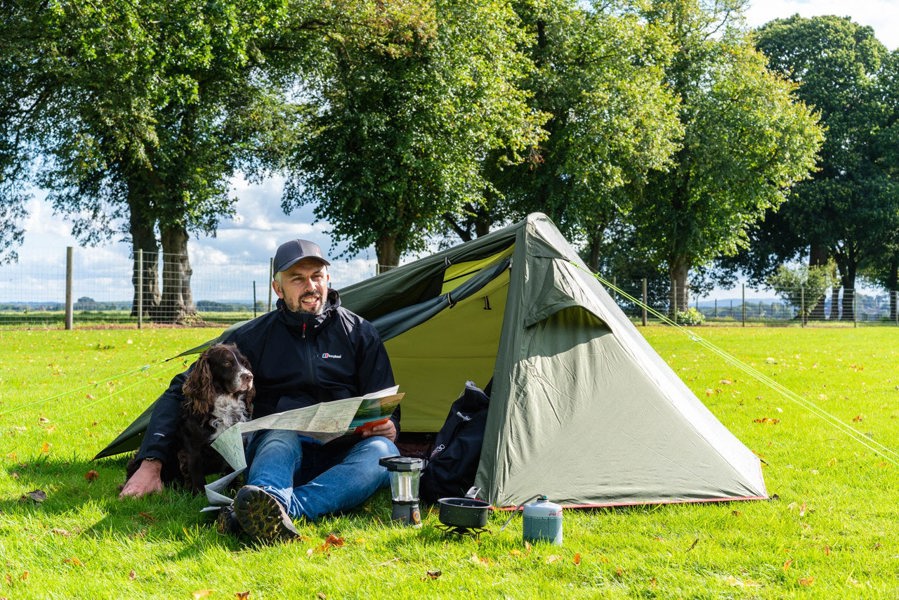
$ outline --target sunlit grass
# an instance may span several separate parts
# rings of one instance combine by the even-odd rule
[[[211,329],[0,331],[0,557],[4,578],[0,580],[0,598],[233,598],[246,591],[250,598],[723,598],[895,598],[899,592],[898,465],[888,456],[878,455],[813,414],[705,350],[681,332],[655,326],[642,331],[672,367],[731,431],[764,460],[765,480],[775,501],[641,507],[564,513],[564,546],[522,545],[520,517],[500,533],[506,514],[495,514],[479,539],[448,538],[438,527],[436,511],[427,513],[421,530],[391,527],[389,498],[382,492],[357,512],[299,525],[303,541],[258,549],[215,532],[199,513],[204,500],[173,491],[147,499],[119,501],[116,494],[123,478],[124,459],[90,460],[154,399],[186,362],[164,360],[217,334]],[[895,453],[899,448],[899,330],[890,328],[842,329],[696,328],[696,333]]]

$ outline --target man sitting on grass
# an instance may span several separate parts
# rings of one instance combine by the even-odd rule
[[[274,259],[275,273],[272,286],[278,297],[277,310],[258,317],[235,330],[225,342],[235,343],[251,362],[257,392],[254,405],[254,417],[372,393],[395,385],[387,352],[372,324],[341,306],[337,291],[329,289],[329,263],[314,242],[298,239],[280,245]],[[295,431],[267,430],[252,433],[247,444],[247,484],[239,490],[232,506],[224,510],[221,519],[258,541],[266,542],[299,537],[290,517],[314,520],[323,515],[356,507],[389,482],[387,472],[379,463],[380,458],[399,454],[394,442],[399,432],[399,407],[388,421],[354,436],[345,436],[323,446],[312,442]],[[172,460],[185,372],[175,377],[157,403],[137,457],[143,462],[121,491],[121,497],[137,497],[162,490],[162,462]]]

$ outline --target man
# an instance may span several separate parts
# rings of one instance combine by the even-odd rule
[[[226,341],[236,343],[252,364],[256,389],[254,417],[361,395],[395,385],[389,359],[377,332],[369,322],[340,306],[339,294],[329,288],[329,264],[316,243],[299,239],[283,243],[275,253],[273,288],[278,297],[277,310],[250,321],[233,332]],[[304,517],[313,521],[322,515],[356,507],[389,482],[386,470],[378,464],[381,457],[399,454],[394,442],[399,432],[399,408],[388,421],[358,435],[344,437],[321,446],[294,431],[266,430],[251,435],[247,445],[247,484],[239,490],[232,507],[224,511],[245,533],[262,542],[299,536],[290,517]],[[121,491],[121,497],[140,496],[162,490],[162,469],[172,460],[172,449],[182,396],[181,389],[186,372],[176,376],[156,405],[137,457],[143,462]]]

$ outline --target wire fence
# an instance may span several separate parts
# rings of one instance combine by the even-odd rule
[[[222,326],[252,318],[272,309],[277,299],[271,290],[271,261],[195,261],[188,266],[181,256],[147,255],[133,258],[114,250],[59,248],[15,263],[0,265],[0,327],[68,328],[94,326]],[[677,317],[676,321],[691,325],[706,324],[802,326],[828,324],[844,326],[873,325],[899,325],[896,306],[899,302],[899,292],[875,289],[828,289],[817,297],[803,290],[777,294],[773,290],[740,286],[730,289],[718,289],[704,296],[691,297],[685,307],[671,307],[667,285],[648,285],[644,280],[618,281],[610,276],[604,280],[617,303],[634,322],[655,322],[652,312]],[[332,280],[337,288],[374,275],[378,267],[369,263],[332,261]]]

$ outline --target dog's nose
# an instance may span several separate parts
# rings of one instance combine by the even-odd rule
[[[252,383],[253,379],[253,375],[250,371],[245,371],[240,374],[241,383],[248,384]]]

